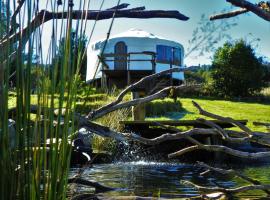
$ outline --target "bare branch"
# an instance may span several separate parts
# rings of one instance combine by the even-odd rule
[[[126,8],[131,4],[125,3],[123,3],[117,6],[112,7],[105,10],[118,10]]]
[[[117,104],[107,108],[107,109],[102,111],[102,112],[95,113],[94,118],[91,119],[94,119],[99,118],[107,114],[116,110],[133,106],[140,104],[146,103],[156,99],[162,99],[168,96],[171,90],[174,89],[178,89],[184,86],[179,86],[175,87],[173,86],[169,86],[151,95],[141,98],[139,98],[125,102]]]
[[[202,162],[197,162],[199,166],[203,167],[209,170],[210,171],[212,171],[226,176],[227,177],[232,177],[237,176],[241,178],[246,181],[255,185],[261,185],[261,182],[257,180],[252,179],[245,175],[240,172],[236,171],[232,169],[227,170],[219,168],[212,167]],[[270,191],[268,190],[264,190],[265,193],[270,194]]]
[[[263,126],[270,127],[270,123],[262,122],[254,122],[252,123],[256,126]]]
[[[268,12],[263,9],[259,6],[249,2],[250,1],[242,0],[227,0],[225,1],[229,2],[234,5],[238,7],[240,7],[244,9],[248,9],[247,10],[252,12],[261,18],[262,18],[267,21],[270,21],[270,12]]]
[[[240,187],[227,189],[222,187],[206,187],[200,186],[189,181],[181,181],[182,184],[186,185],[190,185],[201,191],[206,192],[217,192],[217,191],[230,194],[243,192],[251,190],[265,190],[270,189],[270,184],[262,185],[252,185],[242,186]]]
[[[194,101],[192,101],[193,105],[198,109],[200,114],[208,117],[222,121],[224,121],[228,123],[230,123],[238,127],[245,132],[251,137],[252,135],[252,131],[244,125],[243,124],[236,121],[231,118],[225,117],[227,118],[211,113],[206,111],[202,109],[199,105],[199,104]]]
[[[17,15],[20,11],[22,7],[25,2],[25,0],[21,0],[17,1],[18,5],[15,10],[12,16],[11,15],[11,20],[14,20],[15,19]]]
[[[185,70],[182,68],[172,68],[172,69],[161,71],[161,72],[150,75],[143,78],[137,82],[133,84],[130,85],[119,94],[115,101],[111,102],[111,103],[100,108],[94,111],[90,112],[87,116],[88,119],[94,119],[99,118],[99,117],[104,115],[103,113],[111,107],[112,107],[120,103],[123,99],[126,94],[134,89],[135,89],[142,85],[151,80],[156,79],[167,74],[174,72],[179,72]],[[99,114],[101,113],[102,115]]]
[[[243,143],[249,141],[251,141],[251,138],[249,137],[239,137],[239,135],[236,139],[236,137],[230,137],[227,132],[227,131],[223,129],[219,126],[213,122],[211,121],[200,118],[196,120],[198,120],[198,121],[207,125],[210,127],[214,128],[219,133],[222,137],[222,139],[232,143]]]
[[[115,12],[115,10],[105,10],[101,11],[91,10],[76,10],[72,11],[71,19],[75,19],[98,20],[103,20],[112,18],[113,16],[116,18],[139,18],[143,19],[156,18],[172,18],[180,20],[188,20],[189,18],[182,14],[178,11],[152,10],[142,10],[142,6],[140,9],[122,9]],[[0,47],[3,48],[10,43],[16,43],[20,38],[23,40],[27,39],[31,33],[35,31],[37,27],[46,22],[53,19],[65,19],[69,18],[69,12],[53,12],[42,10],[36,15],[29,25],[22,30],[12,35],[4,40],[0,42]]]
[[[181,156],[186,153],[189,152],[196,150],[204,150],[212,152],[220,152],[228,154],[234,156],[242,158],[251,159],[257,159],[266,158],[270,156],[270,151],[260,152],[250,153],[252,152],[245,152],[233,149],[226,146],[218,145],[207,145],[199,144],[201,145],[196,145],[189,147],[183,149],[173,153],[169,154],[168,157],[171,158],[179,156]]]
[[[208,19],[213,20],[228,18],[234,17],[239,15],[242,14],[249,12],[250,11],[245,8],[241,8],[243,9],[240,9],[224,13],[222,13],[210,16],[211,17]]]
[[[139,11],[147,9],[143,6],[139,7],[137,7],[130,9],[133,11]]]

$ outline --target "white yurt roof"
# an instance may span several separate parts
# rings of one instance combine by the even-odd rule
[[[111,40],[121,38],[145,38],[156,39],[172,41],[169,39],[167,39],[163,37],[155,35],[155,34],[139,29],[132,28],[124,32],[117,34],[114,35],[109,38],[109,40]],[[100,40],[99,40],[92,43],[93,44],[102,43],[106,40],[105,38]]]
[[[178,46],[182,46],[182,45],[175,41],[171,39],[166,38],[159,36],[156,35],[140,29],[136,29],[132,28],[124,32],[111,36],[108,40],[108,42],[118,41],[119,40],[123,40],[127,41],[127,40],[131,41],[135,41],[134,39],[138,40],[150,41],[150,40],[154,41],[158,41],[169,42],[173,44]],[[94,42],[90,44],[90,46],[92,50],[96,50],[101,49],[106,40],[105,38]]]
[[[113,36],[111,38],[128,37],[138,37],[145,38],[162,39],[166,39],[160,36],[158,36],[152,33],[150,33],[140,29],[129,29],[129,30]]]

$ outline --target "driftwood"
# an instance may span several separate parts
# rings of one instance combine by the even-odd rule
[[[220,127],[211,121],[203,119],[197,119],[201,122],[210,127],[208,128],[197,128],[182,132],[178,128],[165,126],[175,133],[167,133],[155,138],[145,138],[134,133],[122,133],[112,130],[108,127],[90,121],[90,119],[96,119],[107,114],[108,113],[118,109],[142,103],[148,102],[154,99],[163,98],[170,95],[170,89],[184,89],[188,86],[171,87],[165,88],[155,94],[125,102],[121,102],[124,96],[130,91],[146,81],[152,80],[162,75],[168,74],[175,70],[179,70],[174,68],[145,78],[130,86],[121,93],[114,102],[107,105],[93,112],[86,116],[83,116],[77,113],[75,115],[75,120],[78,126],[87,128],[91,132],[104,137],[109,137],[121,141],[132,141],[148,145],[156,145],[169,140],[174,140],[185,139],[194,145],[169,154],[168,157],[171,158],[184,155],[186,153],[196,150],[204,150],[212,152],[222,152],[226,154],[242,158],[253,159],[268,158],[270,154],[269,148],[264,151],[258,152],[248,152],[237,150],[227,146],[221,145],[204,144],[195,139],[194,136],[198,135],[213,136],[218,137],[227,143],[232,143],[245,144],[248,142],[252,142],[262,144],[269,147],[270,145],[270,133],[254,132],[247,127],[231,118],[220,116],[206,111],[195,102],[192,103],[198,110],[201,115],[232,124],[240,129],[240,131],[225,130]],[[257,182],[250,180],[251,185],[230,189],[218,187],[210,188],[200,186],[187,182],[183,182],[186,184],[191,184],[199,190],[205,192],[218,192],[231,194],[244,191],[258,189],[268,192],[270,185],[262,185]],[[53,112],[56,116],[65,114],[65,112],[60,113],[58,112]],[[37,113],[38,109],[34,106],[30,108]],[[89,184],[80,179],[79,182]],[[233,174],[230,170],[227,174]],[[76,182],[74,178],[73,180],[69,182]],[[208,170],[213,170],[210,166]],[[241,177],[238,173],[237,175]]]
[[[227,170],[219,168],[212,167],[204,163],[200,162],[198,162],[198,165],[207,169],[208,170],[204,172],[199,175],[203,175],[203,176],[209,173],[214,172],[223,175],[227,177],[234,177],[236,176],[242,179],[247,182],[251,183],[253,185],[259,185],[263,184],[259,181],[248,177],[242,173],[234,170],[232,169]],[[270,191],[269,190],[265,190],[263,191],[269,195],[270,195]]]
[[[163,76],[169,74],[173,72],[178,72],[186,70],[182,68],[172,68],[172,69],[161,71],[161,72],[150,75],[143,78],[137,82],[128,86],[128,87],[123,90],[113,102],[98,109],[94,111],[91,111],[87,116],[88,119],[92,120],[100,117],[106,115],[109,111],[112,112],[115,108],[115,110],[118,109],[125,107],[129,107],[131,103],[126,104],[119,106],[115,106],[118,105],[119,105],[122,100],[127,93],[137,88],[146,83]],[[165,93],[169,91],[173,87],[169,87],[165,89],[162,90],[164,91],[160,91],[157,93],[152,95],[152,97],[148,97],[145,99],[141,98],[140,101],[144,101],[140,103],[144,103],[145,100],[146,101],[148,102],[150,99],[155,98],[162,98]],[[138,104],[137,102],[138,101],[132,103]]]
[[[270,184],[262,185],[251,185],[243,186],[235,188],[229,188],[229,189],[221,187],[206,187],[195,184],[189,181],[181,181],[181,183],[186,185],[190,185],[194,187],[200,191],[208,193],[209,192],[217,192],[217,191],[230,194],[238,193],[247,191],[252,190],[266,190],[270,189]]]
[[[234,17],[241,14],[249,12],[249,11],[252,12],[261,18],[267,21],[270,21],[270,12],[265,10],[262,4],[265,4],[269,6],[269,11],[270,9],[270,3],[268,2],[262,2],[258,4],[254,4],[248,1],[244,0],[225,0],[235,6],[243,8],[241,9],[225,13],[223,13],[211,16],[210,19],[211,20],[222,19],[227,18]]]
[[[194,145],[170,154],[167,156],[170,158],[176,157],[195,150],[204,150],[214,152],[222,152],[226,154],[242,158],[253,159],[268,158],[270,155],[269,149],[259,152],[247,152],[238,150],[222,145],[207,145],[200,142],[192,137],[196,135],[205,135],[207,136],[212,135],[220,138],[229,143],[235,143],[244,144],[248,142],[252,142],[262,144],[266,146],[270,146],[270,138],[269,133],[255,132],[244,125],[231,118],[220,116],[206,111],[200,107],[197,103],[193,101],[193,104],[198,110],[201,115],[229,123],[239,128],[242,131],[232,131],[223,129],[214,123],[204,119],[197,119],[201,122],[210,127],[208,128],[197,128],[183,132],[179,131],[177,128],[164,126],[166,128],[176,132],[174,133],[167,133],[155,138],[145,138],[133,133],[115,133],[117,136],[121,135],[121,139],[135,141],[147,145],[156,145],[169,140],[185,139],[189,141]],[[182,183],[191,185],[199,190],[210,194],[200,196],[206,198],[217,195],[220,197],[250,190],[262,190],[269,195],[270,185],[263,185],[258,181],[250,178],[240,173],[233,170],[225,170],[211,167],[205,164],[199,164],[208,170],[202,174],[210,173],[208,172],[213,171],[228,176],[237,176],[250,183],[252,185],[243,186],[235,188],[223,188],[219,186],[215,187],[203,187],[187,181],[182,181]],[[123,98],[125,91],[119,95],[116,101],[103,107],[105,110],[118,104]],[[101,125],[99,128],[103,129]]]

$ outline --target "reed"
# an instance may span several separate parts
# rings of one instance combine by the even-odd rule
[[[0,177],[0,199],[6,200],[23,199],[27,200],[42,199],[54,200],[55,199],[66,199],[67,183],[71,151],[71,143],[68,136],[75,131],[74,116],[76,96],[80,69],[84,52],[82,44],[78,46],[78,55],[75,62],[71,62],[73,54],[70,41],[72,31],[79,35],[85,33],[86,20],[78,20],[75,25],[70,18],[67,20],[52,20],[51,24],[53,31],[51,37],[49,53],[44,54],[41,39],[44,35],[44,30],[43,26],[36,29],[28,38],[27,44],[21,37],[15,45],[11,44],[1,50],[0,55],[1,82],[0,88],[0,168],[2,173]],[[38,1],[30,0],[26,0],[19,17],[18,31],[29,24],[35,13],[39,11]],[[2,38],[9,34],[9,30],[11,18],[10,12],[6,12],[15,9],[15,1],[5,1],[1,0],[1,11],[5,10],[5,20],[1,14],[0,20],[4,21],[4,25],[1,23],[0,37]],[[72,9],[64,0],[61,8],[56,1],[48,1],[47,5],[51,5],[51,10],[57,12],[68,9],[70,13]],[[67,38],[65,39],[63,55],[55,60],[55,56],[57,52],[58,40],[63,37]],[[16,104],[16,113],[12,122],[9,115],[9,105]],[[34,101],[38,106],[38,110],[35,116],[31,114],[31,105]],[[79,5],[80,9],[86,9],[87,4],[85,0],[81,0]],[[16,72],[13,78],[15,85],[10,86],[10,76],[14,71],[15,68]],[[13,52],[17,53],[15,61],[9,56]],[[59,114],[55,116],[54,109],[58,109],[60,114],[65,111],[64,115]],[[42,56],[47,54],[47,59],[42,59]],[[37,55],[41,60],[36,62]],[[36,72],[33,77],[33,68]],[[57,63],[61,63],[59,69]],[[4,26],[6,30],[1,30]],[[46,143],[50,143],[49,148]],[[35,95],[31,95],[34,91]]]

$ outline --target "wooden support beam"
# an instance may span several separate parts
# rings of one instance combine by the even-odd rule
[[[132,114],[133,120],[140,120],[144,121],[145,119],[146,112],[145,109],[145,103],[141,103],[132,107]],[[133,100],[136,99],[145,97],[145,92],[141,91],[139,92],[132,92],[132,96]]]

